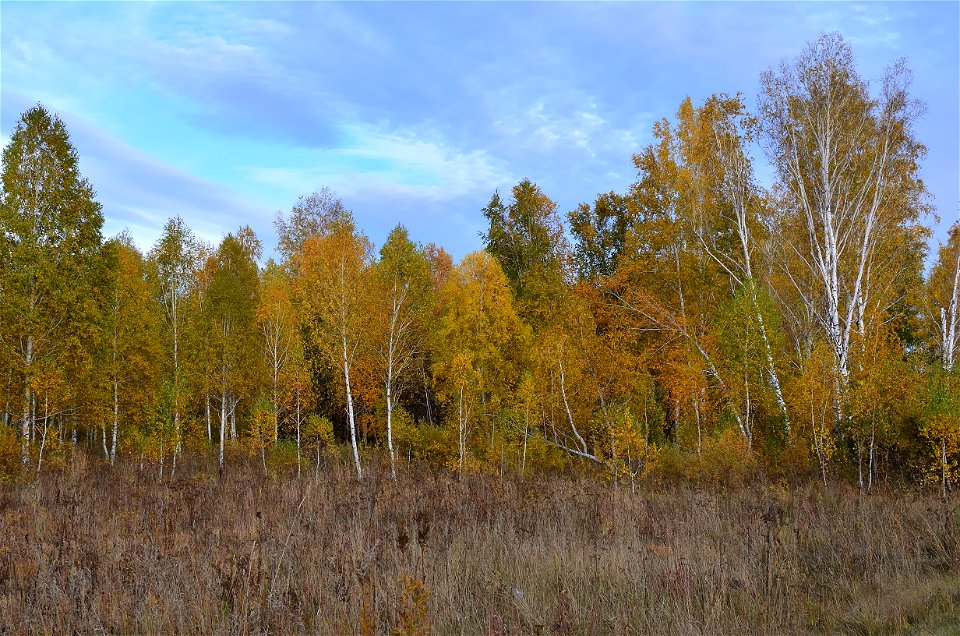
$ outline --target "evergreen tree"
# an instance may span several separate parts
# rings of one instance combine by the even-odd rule
[[[94,321],[96,308],[88,301],[101,254],[103,217],[92,186],[79,172],[78,157],[62,120],[42,106],[38,105],[23,113],[2,156],[2,201],[0,205],[0,321],[5,326],[0,333],[0,344],[14,363],[15,373],[22,397],[21,435],[23,462],[29,460],[29,442],[35,425],[34,375],[40,368],[64,365],[68,354],[91,354],[95,343],[72,341],[70,337]]]

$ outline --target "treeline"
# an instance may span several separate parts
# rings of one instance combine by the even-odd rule
[[[262,242],[245,226],[213,246],[198,240],[180,218],[170,219],[153,249],[142,255],[127,234],[103,241],[101,212],[62,122],[40,105],[24,113],[3,153],[3,196],[0,217],[0,400],[4,470],[35,470],[85,444],[109,461],[136,461],[173,469],[185,449],[215,452],[221,467],[236,452],[251,452],[263,463],[286,456],[303,471],[335,440],[346,442],[358,477],[362,477],[366,447],[385,447],[392,466],[415,459],[463,471],[524,472],[586,464],[615,479],[637,479],[653,472],[690,477],[747,474],[757,470],[854,479],[866,490],[879,478],[933,481],[945,492],[955,483],[960,455],[960,385],[954,363],[960,278],[960,226],[955,225],[925,278],[928,196],[917,172],[925,150],[913,131],[922,106],[908,94],[910,74],[902,63],[893,64],[873,89],[857,73],[849,46],[837,35],[824,35],[794,59],[763,75],[757,113],[747,113],[741,96],[715,95],[699,105],[685,99],[673,119],[655,123],[652,143],[633,156],[638,178],[628,191],[602,194],[565,215],[536,184],[526,179],[485,205],[485,248],[456,263],[440,246],[416,244],[399,225],[377,252],[348,209],[327,189],[304,197],[276,222],[280,260],[262,263]],[[760,144],[776,170],[776,181],[765,188],[755,180],[750,149]]]

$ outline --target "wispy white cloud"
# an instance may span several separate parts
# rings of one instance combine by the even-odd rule
[[[455,148],[436,133],[425,134],[401,130],[390,130],[362,124],[348,124],[341,130],[342,142],[337,148],[317,150],[307,154],[308,159],[295,166],[250,166],[245,171],[256,181],[293,192],[307,192],[322,186],[331,187],[343,196],[381,196],[391,200],[400,198],[436,202],[450,200],[473,193],[489,191],[510,181],[511,175],[485,151]]]
[[[878,2],[866,4],[851,4],[843,6],[817,6],[805,14],[806,22],[813,31],[838,31],[843,33],[845,37],[852,45],[862,47],[874,47],[893,50],[897,50],[901,43],[902,35],[896,19],[887,5]],[[905,15],[902,7],[898,12],[901,19],[910,14],[908,9]]]
[[[58,108],[53,108],[66,125],[80,158],[80,171],[93,185],[106,216],[105,233],[112,236],[128,226],[133,231],[139,247],[146,249],[158,236],[163,224],[168,218],[178,215],[190,220],[190,225],[200,237],[215,243],[226,233],[246,223],[262,231],[269,229],[274,210],[260,204],[226,186],[180,170],[128,144],[106,128],[80,115]],[[3,90],[3,105],[20,112],[33,105],[20,95]],[[2,142],[5,147],[9,140],[5,137]]]

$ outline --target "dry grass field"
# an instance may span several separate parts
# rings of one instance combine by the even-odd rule
[[[657,634],[960,633],[960,569],[958,565],[959,505],[915,491],[862,495],[840,486],[826,494],[814,485],[791,490],[776,485],[699,489],[688,486],[616,485],[588,476],[519,477],[471,476],[460,481],[446,471],[412,467],[393,483],[384,467],[371,460],[368,479],[358,484],[347,464],[332,460],[317,474],[264,476],[256,463],[236,463],[220,476],[200,459],[184,462],[171,480],[128,466],[114,468],[78,456],[65,466],[28,482],[0,486],[0,633],[403,634]]]

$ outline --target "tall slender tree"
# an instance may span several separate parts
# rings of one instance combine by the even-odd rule
[[[780,236],[787,242],[783,247],[797,258],[783,258],[782,263],[797,263],[798,269],[788,276],[815,317],[834,355],[842,390],[850,375],[850,344],[856,333],[863,333],[863,321],[879,289],[891,278],[877,273],[881,257],[888,256],[884,247],[912,229],[925,209],[923,184],[918,177],[919,162],[926,149],[915,137],[914,124],[923,106],[909,95],[910,73],[902,60],[890,66],[882,78],[878,96],[871,95],[868,84],[858,75],[850,45],[838,34],[825,34],[809,45],[799,57],[763,74],[759,118],[770,159],[775,167],[785,198]]]
[[[943,369],[948,373],[953,371],[960,335],[960,257],[960,221],[951,226],[947,243],[941,246],[927,282],[926,291],[925,307],[930,333]]]
[[[185,313],[187,299],[198,263],[198,245],[194,236],[181,217],[174,217],[165,224],[161,237],[149,254],[157,293],[162,305],[167,326],[166,333],[168,356],[168,375],[172,393],[173,410],[172,414],[174,442],[174,467],[181,447],[181,424],[183,412],[182,379],[183,372],[181,346],[187,324]]]
[[[530,332],[516,314],[507,280],[497,260],[485,252],[474,252],[466,256],[450,275],[440,293],[444,309],[438,331],[437,358],[434,371],[442,388],[441,396],[448,410],[456,412],[457,432],[458,470],[461,474],[467,464],[470,428],[473,421],[493,424],[498,411],[508,403],[520,383]]]
[[[103,217],[91,185],[79,172],[78,157],[63,121],[39,104],[22,114],[2,155],[2,200],[0,206],[0,318],[5,327],[0,332],[0,344],[15,363],[15,374],[22,393],[21,441],[23,463],[29,461],[29,441],[34,429],[35,398],[32,386],[34,373],[38,367],[64,364],[64,355],[76,353],[70,342],[70,335],[91,321],[92,303],[85,303],[100,254]],[[73,342],[82,349],[92,343]]]
[[[270,377],[270,384],[274,439],[279,441],[279,425],[283,390],[281,384],[287,364],[293,352],[298,337],[295,310],[292,300],[290,277],[284,269],[271,260],[263,270],[261,276],[261,290],[257,312],[257,320],[262,337],[262,343],[266,364]]]
[[[380,252],[380,259],[376,266],[377,290],[384,320],[379,347],[379,357],[384,373],[384,385],[387,417],[386,422],[387,445],[391,463],[391,474],[396,480],[396,466],[393,439],[393,412],[400,388],[405,386],[409,374],[415,370],[416,356],[423,353],[425,338],[424,330],[431,307],[432,283],[429,263],[419,248],[410,240],[406,229],[399,224],[390,234]]]
[[[351,380],[359,356],[369,352],[371,336],[367,315],[371,309],[369,296],[371,276],[372,246],[366,237],[356,229],[352,215],[344,213],[337,215],[321,228],[321,235],[308,235],[295,259],[298,273],[299,299],[308,327],[308,332],[329,367],[341,369],[348,428],[358,479],[362,479],[363,473],[359,452],[354,390]]]
[[[130,423],[141,421],[146,417],[149,406],[155,401],[160,379],[160,370],[163,357],[160,342],[162,311],[150,287],[143,257],[133,244],[129,234],[122,234],[114,240],[117,256],[116,281],[107,309],[107,344],[112,424],[111,440],[107,454],[111,463],[115,463],[122,419]],[[103,448],[107,448],[106,435]]]
[[[216,373],[220,397],[219,465],[223,470],[225,440],[229,426],[231,438],[237,438],[236,415],[241,399],[252,397],[257,379],[258,361],[257,351],[256,314],[259,291],[257,261],[260,255],[260,245],[248,228],[241,228],[236,235],[228,234],[221,243],[216,253],[216,269],[211,280],[206,307],[208,319],[214,327],[212,331],[217,363]]]

